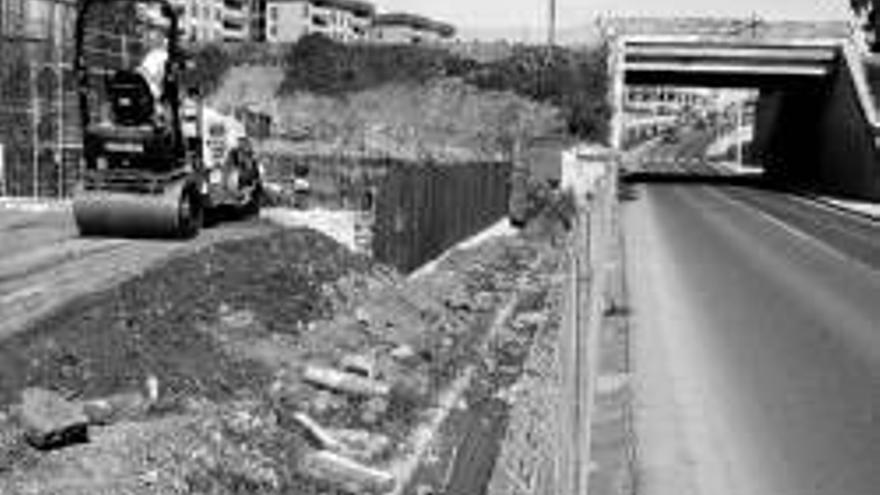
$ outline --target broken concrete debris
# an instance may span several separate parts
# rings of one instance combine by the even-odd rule
[[[36,448],[45,450],[88,441],[88,418],[84,412],[81,404],[68,400],[56,392],[40,388],[29,388],[22,391],[22,396],[19,420],[24,428],[27,441]]]
[[[364,462],[370,462],[383,455],[392,447],[392,440],[386,435],[359,429],[346,429],[342,428],[330,430],[330,434],[340,442],[342,447],[341,453],[348,456]]]
[[[82,409],[90,425],[106,425],[125,420],[133,420],[141,418],[148,412],[151,402],[148,398],[137,392],[115,394],[108,397],[90,400],[82,403]]]
[[[416,353],[412,346],[405,344],[403,344],[396,347],[390,352],[390,356],[395,359],[404,362],[416,357]]]
[[[301,428],[307,441],[315,448],[326,450],[341,450],[342,444],[331,434],[322,427],[313,419],[304,412],[298,412],[293,415],[293,419],[297,425]]]
[[[381,381],[369,378],[356,374],[327,367],[321,367],[313,365],[306,366],[303,376],[304,380],[312,384],[339,392],[364,396],[387,396],[390,392],[391,388],[389,384]]]
[[[362,422],[368,425],[373,425],[379,422],[383,415],[388,411],[389,405],[389,401],[383,397],[372,397],[363,403],[361,410],[360,418]]]
[[[307,452],[303,457],[300,468],[306,475],[319,479],[329,481],[351,493],[372,494],[386,493],[393,489],[396,483],[394,476],[390,473],[382,470],[370,467],[357,461],[336,453],[325,450]]]
[[[362,354],[348,354],[341,359],[340,366],[343,371],[359,375],[368,378],[377,378],[377,364],[375,358]]]

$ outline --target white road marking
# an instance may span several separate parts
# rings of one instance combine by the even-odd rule
[[[813,246],[840,261],[848,263],[854,262],[864,264],[858,260],[850,257],[843,253],[824,241],[812,236],[800,229],[788,224],[776,217],[755,207],[710,189],[706,189],[707,194],[711,195],[722,201],[746,211],[771,224],[800,240],[813,245]],[[873,268],[866,265],[866,267]]]

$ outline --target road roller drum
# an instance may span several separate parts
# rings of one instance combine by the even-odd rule
[[[106,236],[182,238],[195,236],[201,227],[202,217],[201,199],[196,188],[188,181],[178,181],[167,186],[161,194],[149,194],[100,190],[79,190],[75,196],[73,203],[73,212],[78,229],[82,235]]]

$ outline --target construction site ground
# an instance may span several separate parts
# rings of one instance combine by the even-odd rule
[[[560,269],[560,252],[545,240],[513,235],[496,236],[447,256],[430,269],[409,278],[350,251],[327,236],[305,227],[284,228],[260,219],[221,224],[189,242],[78,238],[64,209],[34,211],[0,209],[0,411],[0,494],[85,494],[482,493],[487,488],[517,385],[536,332],[548,319],[552,289]],[[47,451],[34,448],[27,431],[28,404],[21,403],[23,390],[44,389],[82,414],[88,424],[88,436]]]

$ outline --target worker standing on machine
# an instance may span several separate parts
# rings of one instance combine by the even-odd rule
[[[166,76],[166,68],[169,58],[167,35],[163,31],[167,29],[164,25],[162,16],[149,8],[145,8],[137,13],[143,18],[145,30],[144,34],[145,54],[136,70],[145,80],[152,96],[155,108],[155,113],[157,124],[164,124],[167,117],[164,102],[164,88]]]

